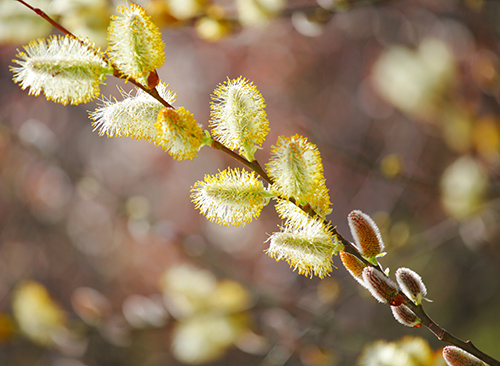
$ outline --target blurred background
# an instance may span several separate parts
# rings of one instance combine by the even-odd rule
[[[194,161],[178,162],[149,143],[123,138],[103,138],[94,132],[87,114],[98,106],[98,101],[76,106],[62,106],[22,91],[12,80],[12,59],[30,40],[48,36],[54,29],[14,0],[0,1],[0,294],[0,365],[92,366],[97,365],[182,365],[186,364],[290,366],[357,365],[444,365],[438,351],[444,346],[428,330],[403,327],[393,319],[389,308],[378,303],[346,273],[338,258],[333,259],[338,268],[327,279],[307,278],[265,255],[266,239],[281,223],[270,204],[259,219],[241,228],[222,227],[205,220],[190,201],[190,188],[197,180],[238,163],[204,146]],[[409,267],[421,275],[434,302],[424,305],[434,320],[460,338],[472,340],[480,349],[500,359],[500,105],[500,2],[491,0],[409,0],[405,1],[311,0],[146,0],[138,2],[161,28],[167,60],[158,75],[179,95],[176,105],[189,109],[204,128],[208,128],[210,95],[219,82],[242,75],[254,82],[266,100],[271,131],[256,157],[263,166],[278,136],[304,135],[320,149],[334,210],[328,218],[350,240],[346,217],[355,208],[371,215],[381,228],[388,253],[380,262],[394,273],[398,267]],[[105,48],[108,19],[122,1],[34,0],[30,3],[43,9],[76,34],[89,37]],[[120,98],[116,85],[131,91],[132,86],[109,77],[101,94]]]

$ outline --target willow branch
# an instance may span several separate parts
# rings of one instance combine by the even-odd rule
[[[48,22],[53,26],[65,34],[71,35],[76,38],[74,35],[60,24],[51,18],[42,10],[34,7],[22,0],[16,0],[21,3],[25,6],[27,7]]]
[[[456,346],[474,355],[491,366],[500,366],[500,362],[481,351],[470,341],[463,341],[447,331],[432,320],[427,314],[421,305],[416,305],[403,293],[399,290],[399,294],[404,298],[404,303],[421,319],[421,324],[427,327],[439,340]],[[101,54],[104,61],[114,68],[113,76],[130,82],[134,85],[150,95],[166,107],[174,109],[174,107],[164,100],[159,94],[156,88],[157,80],[156,70],[152,72],[154,83],[148,88],[133,78],[129,77],[121,72],[115,64],[109,60],[105,54]],[[256,160],[250,162],[244,157],[235,152],[214,139],[210,147],[225,153],[259,175],[265,181],[269,184],[273,184],[272,180]],[[367,266],[372,266],[383,272],[381,266],[375,266],[364,258],[354,244],[344,238],[328,221],[324,220],[332,233],[343,246],[345,251],[353,255],[361,261]],[[63,33],[76,39],[84,46],[89,47],[87,44],[49,16],[43,11],[30,5],[22,0],[16,0],[33,11]],[[295,204],[313,217],[320,217],[309,205],[302,206],[295,201],[292,197],[287,198],[279,197],[285,199]],[[385,0],[368,0],[368,4],[382,3]]]
[[[156,87],[148,88],[136,80],[122,73],[114,63],[110,60],[103,54],[99,55],[102,57],[104,61],[108,64],[114,69],[113,76],[130,82],[134,85],[150,95],[167,108],[176,109],[161,97],[157,91]],[[89,47],[89,45],[82,41],[82,40],[49,16],[42,10],[34,7],[22,0],[16,0],[34,12],[48,22],[54,27],[60,31],[64,34],[69,36],[79,41],[84,47]],[[91,50],[95,52],[95,49]]]
[[[492,366],[500,366],[500,362],[478,349],[470,340],[464,341],[455,336],[432,320],[425,311],[422,305],[416,305],[410,300],[400,291],[400,295],[402,295],[405,300],[405,304],[420,318],[421,324],[428,328],[439,340],[458,347],[466,351]]]
[[[244,157],[235,152],[216,140],[213,140],[211,147],[217,150],[219,150],[225,153],[242,164],[255,172],[265,181],[269,184],[273,184],[271,179],[256,160],[252,162],[249,161]]]
[[[422,325],[426,327],[441,341],[458,347],[472,354],[486,363],[491,366],[500,366],[500,362],[478,349],[470,340],[464,341],[455,336],[440,326],[434,321],[433,321],[425,311],[422,305],[416,305],[401,291],[398,293],[404,298],[404,302],[420,319]],[[347,240],[334,228],[332,232],[336,235],[338,240],[344,245],[344,251],[345,251],[355,256],[366,265],[375,267],[383,273],[382,268],[374,266],[374,265],[363,258],[358,250],[352,243]]]

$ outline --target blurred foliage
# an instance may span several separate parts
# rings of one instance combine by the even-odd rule
[[[366,346],[364,351],[359,360],[359,366],[397,366],[401,365],[410,366],[444,366],[446,364],[441,355],[441,352],[433,352],[428,343],[421,338],[407,336],[400,340],[393,342],[378,341]]]
[[[48,345],[52,344],[58,333],[64,328],[66,320],[63,310],[51,299],[49,293],[43,285],[32,281],[20,283],[14,293],[12,305],[14,315],[19,325],[20,331],[37,343],[44,345]]]
[[[8,66],[21,45],[52,32],[48,24],[13,0],[1,0],[0,5],[0,76],[2,80],[0,122],[0,365],[175,365],[188,363],[282,365],[382,365],[386,357],[400,365],[438,365],[434,351],[444,346],[427,331],[404,328],[342,269],[323,280],[303,278],[263,254],[266,233],[276,229],[277,217],[266,209],[259,220],[241,228],[218,227],[197,214],[189,198],[190,186],[205,175],[234,163],[210,150],[191,162],[175,162],[154,146],[124,139],[102,139],[92,131],[86,110],[96,106],[66,107],[29,96],[12,82]],[[389,268],[410,267],[421,275],[434,302],[425,308],[440,325],[497,358],[500,338],[500,207],[499,203],[500,133],[500,2],[491,0],[437,1],[285,0],[155,0],[139,2],[162,29],[167,62],[158,72],[206,128],[209,115],[209,93],[227,77],[243,75],[254,82],[267,100],[271,135],[255,157],[263,163],[276,136],[300,133],[319,146],[335,211],[328,217],[342,234],[348,232],[346,215],[355,208],[371,214],[381,229],[388,255],[380,261]],[[104,47],[108,18],[122,1],[31,0],[76,34],[89,37]],[[117,95],[112,81],[102,93]],[[426,360],[414,361],[415,352]],[[426,338],[407,339],[408,334]]]
[[[241,312],[250,306],[250,297],[245,288],[235,281],[227,280],[218,282],[212,272],[205,270],[199,270],[186,266],[179,266],[168,269],[162,279],[162,286],[165,302],[169,311],[178,321],[174,330],[172,343],[173,353],[177,359],[189,364],[200,364],[220,358],[228,347],[237,341],[247,328],[248,314]]]

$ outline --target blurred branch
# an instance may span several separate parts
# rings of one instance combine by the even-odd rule
[[[427,327],[439,340],[456,346],[474,355],[491,366],[500,366],[500,362],[481,351],[469,340],[467,341],[463,341],[452,334],[445,329],[441,327],[430,318],[424,310],[422,305],[416,305],[411,301],[400,291],[400,295],[405,298],[405,305],[411,308],[414,313],[421,319],[423,325]]]

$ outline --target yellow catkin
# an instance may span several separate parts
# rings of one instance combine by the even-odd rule
[[[109,45],[108,52],[111,59],[121,72],[122,72],[128,77],[137,78],[147,78],[149,73],[162,66],[165,60],[164,45],[158,28],[147,15],[143,8],[132,3],[130,6],[122,6],[117,9],[120,14],[112,17],[108,31],[108,40]]]
[[[181,160],[185,159],[192,160],[196,155],[201,145],[203,137],[203,132],[200,125],[195,120],[190,112],[184,109],[184,107],[180,107],[179,109],[175,110],[171,108],[165,108],[160,111],[155,127],[157,130],[157,134],[155,137],[155,144],[160,146],[177,160]]]
[[[272,156],[269,162],[266,166],[269,175],[274,181],[274,187],[283,197],[294,197],[301,205],[309,204],[316,213],[323,218],[331,212],[330,207],[331,204],[325,182],[320,154],[316,146],[300,135],[296,135],[291,137],[279,137],[276,146],[272,146]]]

